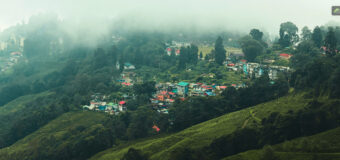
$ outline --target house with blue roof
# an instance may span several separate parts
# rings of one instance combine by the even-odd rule
[[[188,93],[188,91],[189,83],[185,82],[179,82],[177,86],[177,94],[182,96],[186,96]]]
[[[100,106],[97,108],[101,111],[105,111],[107,106],[103,105],[105,106]]]
[[[128,62],[127,62],[125,63],[124,64],[124,69],[127,70],[131,70],[135,69],[135,66],[132,64]]]

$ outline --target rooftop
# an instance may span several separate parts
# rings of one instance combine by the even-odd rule
[[[188,86],[190,84],[186,82],[179,82],[178,85],[181,86]]]

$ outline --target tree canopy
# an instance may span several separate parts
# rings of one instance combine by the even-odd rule
[[[215,62],[220,65],[224,64],[223,63],[226,59],[226,51],[223,44],[223,40],[222,37],[218,37],[215,43],[215,53],[214,51],[215,58]]]
[[[304,27],[303,27],[301,31],[302,31],[301,35],[301,39],[304,41],[307,41],[311,39],[312,37],[312,33],[310,29],[306,26]]]
[[[264,48],[259,41],[253,39],[248,36],[245,37],[240,40],[240,42],[242,50],[245,55],[245,57],[248,61],[253,62],[257,56],[261,55],[264,51]]]
[[[316,26],[313,31],[312,35],[312,39],[315,45],[319,48],[321,47],[323,39],[322,32],[320,28],[321,27]]]
[[[299,38],[298,34],[298,27],[294,24],[291,22],[285,22],[280,25],[280,29],[279,34],[280,36],[279,43],[281,46],[282,47],[286,47],[290,46],[295,43],[298,42]]]
[[[336,38],[334,29],[331,27],[330,27],[326,36],[325,39],[326,54],[329,56],[334,56],[336,53],[337,42],[337,38]]]
[[[254,39],[260,41],[261,41],[263,36],[263,32],[262,32],[258,29],[252,29],[250,32],[250,36]]]

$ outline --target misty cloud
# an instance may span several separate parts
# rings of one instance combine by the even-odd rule
[[[79,0],[33,0],[29,1],[19,0],[11,0],[0,6],[0,28],[3,29],[15,24],[24,20],[27,22],[30,16],[42,12],[50,12],[57,13],[61,19],[74,23],[72,26],[81,30],[86,28],[102,30],[104,34],[110,20],[123,24],[128,28],[135,29],[157,30],[170,29],[210,30],[214,29],[225,30],[234,30],[247,32],[252,28],[258,28],[273,34],[277,35],[280,23],[287,21],[291,21],[296,24],[301,28],[306,25],[310,27],[317,25],[322,25],[330,21],[340,21],[339,17],[331,16],[330,6],[340,4],[334,0],[274,0],[244,0],[240,1],[228,0],[215,0],[211,1],[203,0],[147,0],[143,1],[139,0],[89,0],[85,1]]]

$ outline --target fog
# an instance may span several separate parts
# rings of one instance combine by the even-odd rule
[[[145,0],[80,0],[13,0],[9,1],[1,0],[3,2],[0,8],[0,31],[18,23],[26,23],[32,15],[49,12],[50,13],[56,13],[60,19],[67,21],[72,26],[78,29],[91,29],[104,34],[110,21],[125,25],[124,27],[131,29],[160,30],[183,29],[203,31],[208,30],[229,30],[243,32],[247,32],[252,28],[258,28],[273,35],[277,35],[280,23],[287,21],[291,21],[297,25],[300,29],[306,25],[311,28],[317,25],[322,25],[331,21],[340,22],[340,16],[331,16],[331,5],[340,5],[340,2],[335,0],[276,0],[242,0],[238,1],[232,0]]]

